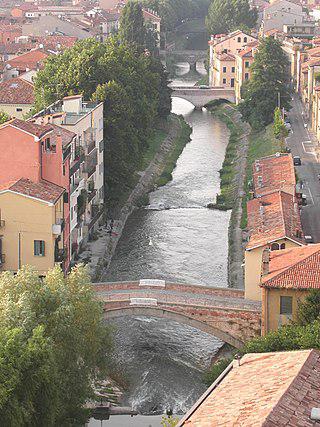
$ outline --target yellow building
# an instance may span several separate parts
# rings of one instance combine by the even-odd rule
[[[263,253],[267,247],[272,251],[277,251],[292,247],[301,246],[304,242],[300,218],[299,208],[295,196],[283,191],[276,191],[251,200],[247,204],[249,239],[245,252],[245,297],[249,299],[260,301],[262,297],[260,285],[262,270]]]
[[[37,183],[23,178],[15,182],[0,186],[0,271],[6,270],[15,272],[24,265],[33,265],[41,275],[45,275],[48,269],[54,267],[55,263],[63,261],[63,229],[64,225],[63,212],[63,197],[64,189],[47,181],[41,181]]]
[[[320,289],[320,244],[291,248],[281,251],[270,252],[266,250],[263,256],[263,274],[261,279],[262,299],[262,333],[263,335],[270,331],[274,331],[284,325],[296,320],[296,315],[299,302],[307,296],[311,289]]]
[[[236,103],[238,104],[241,99],[241,88],[244,82],[250,79],[251,75],[250,68],[254,60],[254,54],[257,49],[257,45],[259,44],[255,41],[252,45],[241,50],[235,55],[235,85]]]

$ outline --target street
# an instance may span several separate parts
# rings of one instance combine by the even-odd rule
[[[292,131],[287,139],[287,143],[291,150],[293,156],[300,156],[303,165],[295,167],[298,178],[303,184],[303,192],[307,197],[307,206],[303,206],[301,212],[301,216],[304,235],[309,235],[313,237],[315,243],[320,241],[320,181],[318,177],[320,173],[320,165],[318,162],[316,153],[319,152],[320,147],[315,136],[304,127],[305,123],[302,104],[298,96],[295,94],[292,102],[292,108],[288,115],[291,121]]]

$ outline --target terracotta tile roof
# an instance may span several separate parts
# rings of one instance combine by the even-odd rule
[[[257,247],[263,246],[275,241],[286,238],[291,240],[299,244],[303,244],[302,229],[298,204],[294,196],[282,191],[268,194],[258,198],[253,199],[247,202],[248,228],[250,237],[246,249],[250,250]]]
[[[53,138],[57,138],[59,135],[62,139],[62,143],[63,147],[67,146],[73,139],[76,135],[75,133],[68,130],[57,125],[52,124],[48,124],[47,127],[50,127],[53,131],[52,136]]]
[[[242,57],[251,57],[253,56],[253,52],[252,52],[255,46],[257,46],[257,42],[254,46],[251,46],[244,49],[238,52],[238,55]]]
[[[216,381],[212,385],[178,424],[178,427],[216,427],[221,426],[230,427],[234,426],[253,427],[263,426],[274,427],[286,426],[291,427],[306,427],[320,425],[320,423],[310,421],[311,408],[319,406],[320,387],[319,383],[320,367],[320,352],[316,350],[305,350],[271,353],[249,354],[242,356],[239,367],[237,361],[233,361],[233,366],[220,382]]]
[[[12,68],[16,68],[20,70],[25,70],[26,68],[31,69],[37,69],[38,67],[49,55],[41,49],[34,49],[19,56],[5,62],[5,64],[9,64]]]
[[[33,104],[35,99],[34,96],[34,86],[29,82],[19,78],[14,78],[0,83],[0,104]]]
[[[224,53],[217,53],[217,59],[219,59],[221,61],[235,61],[235,56],[233,54],[222,52]]]
[[[314,244],[300,247],[296,247],[277,251],[271,251],[269,261],[269,273],[262,278],[261,286],[265,287],[305,289],[316,288],[320,288],[320,244]]]
[[[25,178],[22,178],[17,181],[13,183],[11,182],[4,184],[0,186],[0,192],[10,191],[21,194],[27,196],[39,199],[43,201],[51,203],[55,203],[61,196],[64,193],[65,189],[57,185],[47,181],[43,180],[37,183]]]
[[[49,132],[52,132],[52,128],[48,125],[44,126],[41,126],[29,121],[27,122],[19,119],[15,119],[5,123],[0,127],[11,126],[18,128],[21,130],[31,134],[35,136],[36,137],[41,138]]]
[[[255,196],[261,196],[272,192],[281,190],[289,193],[293,195],[295,194],[295,188],[296,182],[292,154],[287,154],[277,154],[256,160],[253,165],[253,173],[252,173]]]

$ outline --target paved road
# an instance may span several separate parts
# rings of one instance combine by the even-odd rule
[[[289,114],[292,127],[292,132],[287,140],[288,145],[291,149],[293,156],[297,155],[301,157],[302,165],[295,168],[299,178],[303,183],[303,192],[307,197],[308,205],[302,208],[301,214],[303,230],[305,235],[311,235],[315,242],[320,242],[320,182],[317,175],[320,174],[320,164],[317,159],[317,155],[320,151],[320,147],[315,136],[304,127],[305,123],[302,104],[298,97],[295,94],[292,104],[292,109]]]

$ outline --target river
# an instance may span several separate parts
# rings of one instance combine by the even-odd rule
[[[143,278],[156,278],[185,283],[227,287],[227,232],[230,213],[205,208],[206,204],[213,201],[219,189],[219,170],[223,161],[229,133],[224,125],[206,110],[196,111],[188,101],[173,98],[172,111],[183,116],[193,129],[190,142],[186,146],[178,160],[171,182],[150,194],[150,204],[147,208],[136,210],[128,220],[110,266],[104,277],[105,281],[137,280]],[[223,343],[209,335],[190,327],[163,319],[140,317],[123,317],[112,322],[115,327],[115,356],[130,384],[125,403],[144,414],[160,414],[170,407],[176,413],[184,413],[205,389],[203,382],[203,371],[210,366],[211,359]],[[160,426],[159,417],[113,417],[104,424],[111,427],[126,426],[139,427]],[[172,82],[176,85],[193,85],[197,79],[184,75],[188,64],[179,64],[180,76]]]

